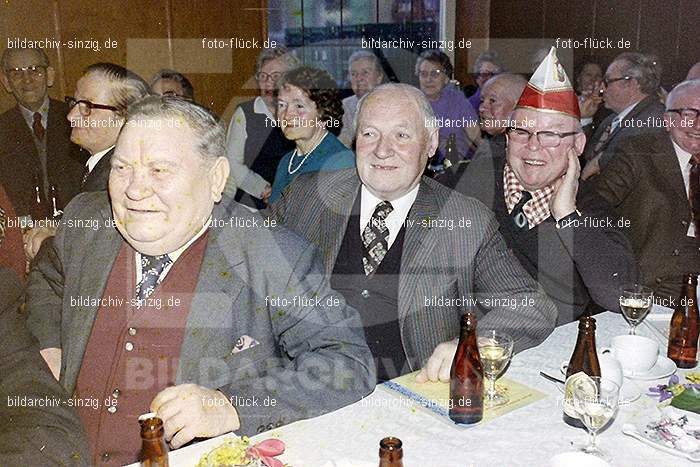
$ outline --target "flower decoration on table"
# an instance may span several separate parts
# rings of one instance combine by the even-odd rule
[[[649,388],[649,396],[659,396],[659,402],[663,405],[670,405],[677,408],[700,414],[700,373],[692,372],[686,375],[687,383],[681,383],[680,378],[676,373],[669,378],[668,383]]]
[[[223,467],[221,466],[234,467],[244,466],[251,467],[284,467],[283,463],[274,457],[282,454],[285,450],[285,446],[284,442],[278,439],[268,439],[252,445],[248,437],[232,438],[225,439],[223,443],[210,451],[202,457],[196,467]]]

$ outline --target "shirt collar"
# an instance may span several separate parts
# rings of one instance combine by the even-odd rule
[[[621,111],[618,115],[614,117],[612,124],[613,129],[615,129],[620,123],[632,110],[641,100],[636,102],[635,102],[626,108]]]
[[[47,95],[38,111],[42,116],[42,124],[46,129],[48,117],[49,103],[49,99]],[[31,129],[33,126],[33,116],[35,112],[25,107],[20,104],[18,104],[19,109],[28,125]]]
[[[391,234],[396,235],[404,222],[417,196],[419,189],[419,183],[412,190],[399,198],[390,201],[393,208],[392,212],[385,219],[386,224]],[[385,200],[380,199],[373,195],[363,183],[361,190],[360,220],[361,232],[371,218],[377,205]]]
[[[527,202],[523,205],[523,212],[528,221],[529,228],[533,228],[548,218],[551,214],[549,208],[549,204],[554,192],[553,186],[549,185],[531,193],[532,199]],[[525,189],[507,162],[504,167],[503,185],[505,201],[509,214],[513,210],[522,197],[522,193]]]
[[[210,216],[196,235],[185,244],[181,247],[174,251],[168,254],[168,255],[173,263],[183,254],[186,249],[190,246],[206,232],[210,225],[212,217]]]
[[[682,170],[689,164],[692,156],[689,152],[680,147],[676,142],[672,140],[673,146]]]
[[[114,146],[112,146],[108,148],[93,155],[87,160],[86,165],[88,169],[89,172],[91,172],[104,155],[114,148]]]
[[[267,106],[264,101],[262,97],[259,96],[254,99],[253,109],[254,113],[261,114],[265,115],[272,120],[276,119],[272,114]]]

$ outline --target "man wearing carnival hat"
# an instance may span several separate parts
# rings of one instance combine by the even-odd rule
[[[578,159],[585,146],[586,138],[581,128],[577,97],[553,47],[535,72],[520,98],[506,130],[507,142],[505,150],[473,162],[456,188],[460,192],[477,198],[492,208],[500,224],[500,232],[523,266],[540,284],[557,306],[559,313],[557,324],[562,324],[576,319],[593,304],[616,310],[619,296],[618,287],[627,282],[634,282],[638,274],[632,250],[620,229],[624,222],[612,216],[605,201],[583,185],[579,186],[580,165]]]

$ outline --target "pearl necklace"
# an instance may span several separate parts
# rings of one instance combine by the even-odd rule
[[[306,154],[301,161],[297,167],[292,171],[292,167],[294,159],[298,154],[298,148],[295,149],[289,161],[288,168],[288,174],[291,175],[297,172],[303,165],[307,159],[311,154],[323,141],[327,135],[329,131],[326,131],[321,138]]]

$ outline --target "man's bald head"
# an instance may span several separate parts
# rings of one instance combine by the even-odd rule
[[[487,134],[494,135],[503,133],[508,125],[507,122],[511,113],[515,108],[520,96],[527,85],[527,80],[519,74],[503,73],[490,78],[484,85],[481,94],[481,103],[479,109],[481,127]]]

